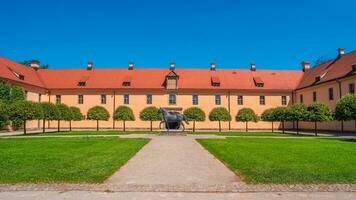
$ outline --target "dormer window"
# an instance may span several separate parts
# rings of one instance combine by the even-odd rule
[[[17,72],[14,70],[10,68],[8,68],[17,78],[21,80],[25,80],[25,76],[22,74],[18,72]]]
[[[178,81],[179,77],[174,71],[170,71],[169,74],[166,75],[165,85],[166,89],[174,89],[174,90],[178,88]]]
[[[122,85],[126,87],[131,86],[131,77],[130,76],[126,76],[123,80]]]
[[[316,76],[315,78],[315,82],[319,82],[321,79],[321,77],[320,76]]]
[[[259,77],[253,77],[254,82],[256,87],[264,87],[264,83],[262,79]]]
[[[212,76],[211,79],[211,85],[214,87],[220,87],[220,81],[219,77],[215,76]]]
[[[78,82],[78,86],[82,87],[86,86],[87,82],[89,78],[88,76],[83,76]]]

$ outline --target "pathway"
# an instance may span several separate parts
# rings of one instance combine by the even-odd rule
[[[236,175],[195,141],[195,137],[191,136],[186,137],[178,136],[145,136],[152,138],[152,141],[149,143],[140,151],[125,165],[108,179],[107,183],[114,184],[165,184],[174,185],[197,184],[228,184],[241,181]],[[135,135],[128,135],[126,136],[119,136],[122,137],[135,137]],[[211,138],[215,136],[207,136]]]

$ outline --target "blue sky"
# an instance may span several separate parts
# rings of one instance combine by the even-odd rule
[[[0,0],[0,55],[19,61],[30,59],[38,59],[54,68],[74,68],[85,67],[87,61],[92,60],[95,67],[126,67],[129,60],[134,61],[137,67],[168,67],[170,61],[175,61],[177,67],[208,67],[211,61],[217,62],[217,68],[248,68],[250,62],[256,62],[257,68],[272,69],[300,69],[301,60],[314,61],[320,57],[333,58],[338,47],[344,47],[347,51],[356,50],[356,16],[355,11],[356,1],[307,0],[283,1],[272,0],[268,1],[212,0],[118,0],[114,1],[104,0],[69,1],[11,0]]]

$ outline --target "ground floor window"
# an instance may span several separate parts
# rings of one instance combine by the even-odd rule
[[[152,95],[146,95],[146,103],[148,104],[152,104]]]
[[[84,99],[83,95],[78,95],[78,104],[83,104],[84,103]]]
[[[106,100],[107,102],[106,97],[106,96],[107,95],[103,94],[101,96],[101,104],[106,104]]]
[[[349,86],[349,93],[353,93],[351,94],[355,93],[355,87],[354,83],[350,83]]]
[[[175,105],[176,103],[176,94],[169,94],[169,105]]]
[[[123,103],[125,104],[129,104],[129,95],[127,94],[124,95]]]
[[[260,96],[260,105],[265,105],[265,96]]]
[[[192,98],[192,104],[194,105],[198,105],[198,95],[193,95]]]
[[[329,100],[333,100],[334,98],[333,88],[329,88],[328,91],[329,96]]]
[[[221,105],[221,96],[219,95],[215,95],[215,104],[217,105]]]
[[[287,97],[286,96],[282,96],[281,99],[281,104],[283,105],[287,105]]]
[[[300,103],[303,103],[304,101],[303,95],[301,93],[300,98]]]
[[[243,105],[243,96],[238,96],[237,99],[237,104],[239,105]]]
[[[313,102],[316,102],[317,100],[317,94],[314,90],[313,95]]]
[[[61,104],[61,95],[56,95],[56,104]]]

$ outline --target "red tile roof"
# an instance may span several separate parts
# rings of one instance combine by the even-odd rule
[[[352,65],[356,65],[356,51],[353,51],[349,53],[328,61],[324,63],[318,65],[306,71],[300,83],[297,88],[299,89],[326,82],[329,81],[339,78],[345,77],[346,76],[351,75],[352,71]],[[320,77],[320,81],[316,81],[317,77]]]
[[[170,69],[154,68],[137,68],[130,70],[126,68],[93,68],[92,70],[82,69],[41,69],[37,71],[29,67],[17,63],[8,59],[0,57],[0,78],[12,80],[50,89],[129,89],[164,89],[164,83],[166,75],[170,74]],[[259,70],[253,71],[242,69],[217,69],[213,71],[209,69],[191,69],[186,68],[182,69],[175,69],[174,72],[179,77],[178,84],[179,89],[231,90],[257,91],[292,91],[297,87],[303,75],[303,71],[281,70]],[[25,80],[21,81],[7,68],[10,66],[20,73],[24,74]],[[256,87],[253,77],[260,77],[263,81],[265,87]],[[215,81],[221,82],[219,87],[214,87],[211,83],[213,77],[217,77]],[[123,86],[122,81],[130,79],[130,86]],[[85,80],[86,84],[84,87],[77,84],[80,80]]]

